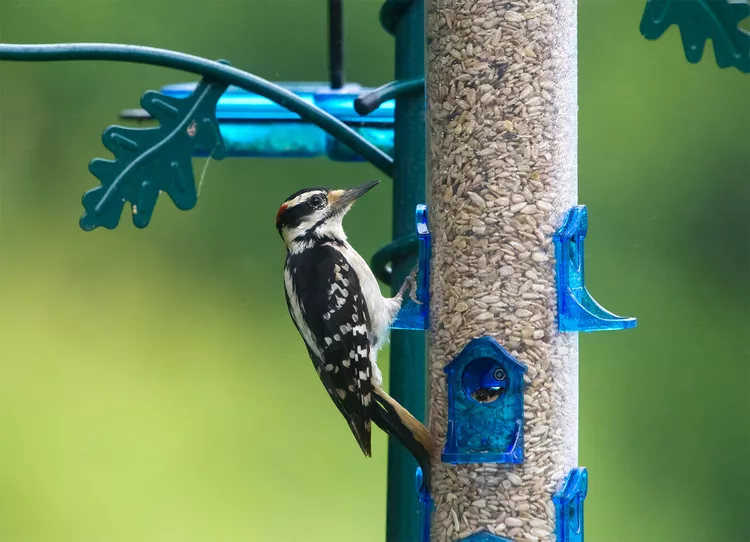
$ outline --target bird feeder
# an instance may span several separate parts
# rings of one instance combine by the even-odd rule
[[[149,226],[158,195],[165,193],[179,209],[190,210],[198,202],[191,157],[326,158],[335,161],[367,161],[393,179],[393,241],[374,255],[371,268],[395,292],[417,260],[419,267],[417,300],[401,309],[391,339],[390,394],[418,419],[426,419],[426,366],[430,373],[431,431],[445,440],[444,454],[433,466],[433,495],[427,493],[414,459],[394,442],[389,442],[386,540],[390,542],[441,540],[485,542],[556,539],[560,542],[583,542],[583,506],[588,484],[587,470],[577,466],[577,332],[632,328],[637,321],[611,314],[596,303],[585,288],[583,240],[587,231],[587,209],[577,204],[577,95],[576,6],[574,0],[534,1],[524,3],[386,0],[379,15],[383,28],[395,37],[395,80],[375,89],[344,82],[342,0],[328,0],[329,82],[277,84],[227,64],[174,51],[120,44],[0,45],[0,61],[123,61],[166,67],[201,76],[199,83],[170,84],[142,95],[141,108],[122,111],[123,120],[158,120],[156,128],[110,126],[101,137],[113,160],[93,159],[88,168],[101,183],[83,196],[82,229],[116,228],[125,203],[130,203],[135,227]],[[750,72],[750,35],[738,25],[750,12],[750,3],[731,0],[648,0],[640,28],[647,39],[657,39],[671,24],[679,25],[688,61],[700,61],[706,39],[713,39],[717,65]],[[426,156],[430,155],[430,224],[425,196]],[[423,335],[412,331],[427,330],[431,321],[429,363]]]

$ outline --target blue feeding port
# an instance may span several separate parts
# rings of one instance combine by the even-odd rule
[[[580,467],[571,471],[566,477],[562,487],[552,498],[556,513],[556,530],[557,542],[584,542],[584,501],[587,495],[588,485],[588,473],[586,468]]]
[[[297,114],[260,95],[230,85],[219,100],[216,107],[216,115],[228,157],[306,158],[323,157],[342,162],[360,162],[364,159],[314,124],[304,120]],[[385,153],[392,156],[394,147],[394,116],[395,100],[386,101],[366,116],[358,114],[354,107],[354,100],[359,96],[372,90],[356,84],[347,84],[339,89],[332,89],[328,83],[296,83],[277,83],[282,87],[292,92],[305,101],[322,109],[347,125]],[[193,82],[163,86],[161,93],[172,98],[183,98],[191,95],[197,86]],[[140,110],[122,112],[124,118],[146,119],[150,118],[147,112]],[[193,156],[207,157],[211,153],[199,148]]]
[[[429,330],[429,296],[430,274],[431,240],[431,236],[428,225],[428,210],[426,205],[420,203],[416,208],[416,230],[418,241],[418,269],[416,297],[419,303],[407,298],[390,329],[413,330]]]
[[[519,464],[523,462],[524,390],[524,375],[527,368],[516,360],[492,337],[481,337],[470,341],[452,362],[444,368],[448,381],[448,420],[446,442],[441,461],[454,464],[473,463],[502,463]]]
[[[584,275],[584,241],[588,227],[588,213],[585,205],[580,205],[572,208],[568,213],[561,227],[553,236],[556,258],[556,280],[558,300],[558,327],[561,332],[618,330],[636,327],[637,322],[636,318],[618,316],[606,310],[596,302],[586,289]]]

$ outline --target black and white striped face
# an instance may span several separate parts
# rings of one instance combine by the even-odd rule
[[[276,218],[276,227],[286,244],[291,250],[295,244],[304,244],[319,238],[328,238],[345,241],[346,237],[341,224],[343,217],[357,199],[380,182],[374,181],[351,189],[343,190],[332,190],[321,187],[303,189],[287,198],[279,209]]]

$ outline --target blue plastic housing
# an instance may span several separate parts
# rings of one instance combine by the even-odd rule
[[[444,368],[448,381],[448,422],[445,448],[442,453],[442,461],[453,464],[472,463],[505,463],[518,464],[523,462],[524,396],[524,375],[527,368],[516,360],[496,341],[490,337],[481,337],[470,341],[452,362]]]
[[[616,330],[636,327],[637,322],[636,318],[618,316],[601,307],[593,298],[586,289],[584,275],[584,241],[588,227],[588,213],[585,205],[577,205],[569,211],[561,227],[553,236],[556,258],[556,283],[558,299],[558,327],[561,332]]]
[[[217,103],[216,114],[229,157],[287,157],[308,158],[324,156],[334,161],[351,162],[363,161],[362,157],[315,125],[304,120],[298,115],[259,95],[234,87],[229,87]],[[332,90],[327,83],[278,83],[283,87],[310,103],[319,107],[351,127],[374,145],[389,155],[393,155],[394,143],[394,114],[395,100],[386,101],[376,110],[366,116],[359,115],[354,108],[354,100],[361,94],[370,90],[355,84],[348,84],[337,90]],[[196,86],[192,82],[165,86],[160,92],[173,97],[185,97],[190,95]],[[207,157],[209,152],[200,151],[196,156]]]
[[[428,225],[428,214],[427,205],[419,204],[416,208],[416,230],[418,238],[418,269],[416,298],[421,303],[417,304],[407,297],[390,329],[413,330],[429,330],[429,322],[430,296],[429,292],[430,278],[431,236]]]
[[[556,530],[557,542],[584,542],[584,501],[587,495],[588,485],[588,475],[586,467],[580,467],[570,471],[567,476],[560,491],[552,497],[556,513]]]
[[[512,540],[502,537],[493,534],[488,532],[483,532],[479,533],[476,533],[466,538],[461,540],[461,542],[513,542]]]

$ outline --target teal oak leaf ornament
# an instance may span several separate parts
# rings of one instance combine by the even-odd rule
[[[703,55],[706,40],[712,39],[717,65],[722,68],[733,66],[745,73],[750,73],[750,32],[740,27],[740,23],[750,15],[750,0],[648,0],[640,26],[640,31],[645,38],[653,40],[659,38],[673,23],[679,27],[687,60],[692,63],[698,63]]]
[[[141,106],[161,125],[147,128],[131,128],[111,126],[103,132],[102,140],[105,147],[114,154],[114,160],[96,158],[89,163],[89,171],[101,181],[101,185],[86,192],[82,200],[85,211],[79,222],[83,230],[90,231],[100,226],[112,230],[118,225],[125,202],[131,202],[134,226],[144,229],[149,223],[160,192],[165,192],[180,210],[190,210],[197,204],[197,194],[191,157],[198,148],[204,150],[213,158],[219,160],[226,156],[226,149],[216,117],[216,104],[228,86],[204,79],[196,87],[192,94],[184,98],[170,97],[156,91],[148,91],[141,97]]]

